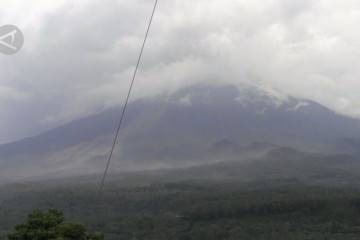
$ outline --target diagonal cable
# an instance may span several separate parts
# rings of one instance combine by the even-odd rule
[[[132,90],[136,77],[137,73],[143,53],[148,36],[152,22],[154,15],[156,11],[158,0],[156,0],[148,26],[144,40],[142,46],[137,63],[132,79],[131,83],[123,109],[121,116],[116,133],[111,150],[109,156],[107,163],[107,165],[102,179],[99,191],[100,195],[101,194],[108,171],[113,154],[114,150],[120,131],[123,121],[126,110],[128,103]]]

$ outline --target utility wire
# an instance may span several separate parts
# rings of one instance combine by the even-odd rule
[[[101,183],[99,191],[100,195],[101,194],[103,189],[104,183],[107,175],[114,150],[120,131],[124,117],[125,113],[131,93],[135,80],[142,56],[148,36],[152,22],[156,9],[158,1],[159,0],[156,0],[148,26],[146,33],[141,50],[139,56],[137,63],[132,79],[131,83],[123,109],[116,133],[110,153],[107,164]]]

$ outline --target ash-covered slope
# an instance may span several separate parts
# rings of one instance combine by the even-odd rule
[[[313,101],[290,98],[282,100],[254,89],[239,90],[234,85],[225,86],[195,85],[181,90],[171,95],[137,101],[129,104],[122,131],[116,149],[113,168],[123,170],[178,166],[195,162],[205,162],[212,145],[224,139],[234,144],[232,148],[236,146],[245,146],[257,141],[267,142],[275,144],[295,147],[303,150],[328,151],[334,140],[344,138],[352,139],[360,137],[360,126],[358,120],[338,114]],[[0,178],[55,175],[65,173],[72,175],[102,171],[122,108],[113,108],[91,116],[71,122],[53,130],[31,138],[0,146]]]

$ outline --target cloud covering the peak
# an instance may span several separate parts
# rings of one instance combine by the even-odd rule
[[[308,0],[299,1],[295,0],[221,0],[173,1],[160,0],[137,77],[131,100],[171,93],[183,87],[199,83],[246,85],[254,86],[269,92],[279,92],[316,101],[340,113],[360,118],[360,80],[360,33],[358,29],[360,22],[360,2],[353,0],[340,1]],[[149,0],[99,0],[38,0],[34,1],[18,0],[3,0],[0,12],[0,25],[14,24],[24,31],[25,43],[22,51],[13,56],[0,55],[0,142],[7,142],[37,133],[73,119],[123,102],[129,86],[154,2]]]

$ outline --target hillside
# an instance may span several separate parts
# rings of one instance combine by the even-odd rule
[[[270,146],[276,145],[294,147],[298,149],[313,152],[337,152],[357,154],[355,144],[360,136],[360,127],[358,120],[337,114],[315,102],[290,97],[282,100],[253,88],[239,89],[231,85],[225,86],[195,85],[166,96],[161,96],[151,99],[144,99],[130,103],[121,134],[115,152],[112,171],[128,171],[187,166],[205,163],[215,156],[220,159],[212,159],[211,161],[227,158],[226,153],[232,152],[236,156],[245,152],[241,148],[251,145],[255,149],[262,142]],[[88,117],[76,120],[52,130],[36,136],[0,146],[0,179],[13,180],[19,179],[73,176],[102,172],[121,112],[119,108],[112,108]],[[353,138],[352,142],[340,140]]]

